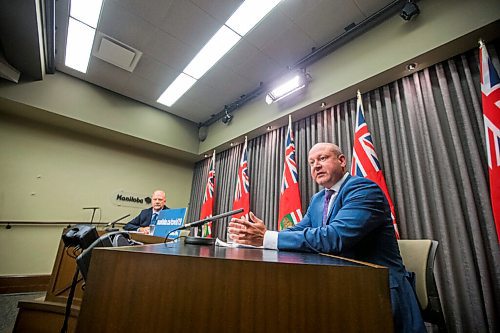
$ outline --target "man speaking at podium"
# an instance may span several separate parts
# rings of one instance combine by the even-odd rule
[[[141,232],[149,235],[149,226],[154,219],[155,223],[157,221],[159,212],[164,209],[168,209],[169,208],[165,205],[166,201],[166,196],[164,191],[160,190],[153,191],[152,200],[152,207],[141,211],[140,214],[133,219],[123,227],[124,230]]]
[[[389,271],[389,280],[395,332],[426,332],[415,293],[410,282],[410,276],[403,265],[392,223],[390,206],[384,194],[377,184],[368,179],[349,175],[346,171],[346,159],[338,146],[330,143],[318,143],[311,148],[308,157],[311,175],[314,181],[325,188],[314,195],[303,219],[296,225],[280,232],[267,230],[263,221],[250,212],[248,221],[243,218],[233,218],[229,225],[230,237],[237,243],[264,247],[269,249],[316,252],[338,255],[387,267]]]

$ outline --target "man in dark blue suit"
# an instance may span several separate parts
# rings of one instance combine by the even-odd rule
[[[239,243],[280,250],[307,251],[333,254],[384,266],[389,268],[389,280],[395,332],[426,332],[414,290],[411,283],[411,275],[404,269],[392,223],[390,207],[384,194],[377,184],[368,179],[349,175],[346,171],[346,159],[338,146],[330,143],[318,143],[310,149],[308,157],[312,179],[325,188],[314,195],[303,219],[296,225],[281,232],[267,230],[264,223],[251,212],[249,215],[251,222],[241,218],[232,220],[229,225],[229,231],[233,240]]]
[[[141,232],[149,235],[149,227],[153,218],[157,219],[160,211],[164,209],[169,209],[165,205],[166,201],[166,197],[165,192],[160,190],[153,191],[152,200],[152,207],[141,211],[140,214],[133,219],[123,227],[124,230]]]

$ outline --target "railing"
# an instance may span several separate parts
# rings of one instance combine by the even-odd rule
[[[94,225],[98,227],[102,226],[103,227],[113,227],[117,224],[120,225],[124,225],[127,223],[119,222],[81,222],[77,221],[67,222],[64,221],[60,222],[55,222],[33,221],[0,221],[0,225],[5,225],[5,229],[11,229],[12,227],[17,225],[22,226],[51,226],[64,225],[69,228],[73,225],[88,224]]]
[[[69,229],[71,225],[88,224],[99,226],[110,227],[114,228],[115,224],[121,225],[125,225],[127,223],[118,222],[130,216],[130,214],[121,217],[113,221],[109,222],[92,222],[94,214],[90,222],[75,222],[77,221],[69,222],[64,221],[60,222],[54,222],[32,221],[0,221],[0,225],[5,225],[5,229],[11,229],[13,225],[30,225],[43,226],[66,225]],[[96,207],[91,207],[88,209],[96,209]],[[88,208],[83,208],[86,209]]]

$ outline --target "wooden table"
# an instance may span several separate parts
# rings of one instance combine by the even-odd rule
[[[77,332],[315,332],[393,332],[387,268],[372,267],[314,254],[255,249],[229,248],[170,243],[130,247],[108,248],[96,248],[93,254],[86,288],[77,325]]]

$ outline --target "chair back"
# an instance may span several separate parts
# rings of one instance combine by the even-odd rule
[[[434,276],[434,266],[437,248],[439,244],[438,241],[426,239],[420,240],[398,240],[399,249],[405,266],[407,271],[415,272],[416,278],[416,292],[418,301],[420,305],[424,321],[435,324],[438,326],[440,332],[446,332],[444,317]]]
[[[426,309],[428,305],[428,299],[426,283],[427,265],[432,242],[431,240],[398,240],[399,249],[405,266],[407,271],[415,272],[416,276],[416,292],[418,300],[422,310]]]

